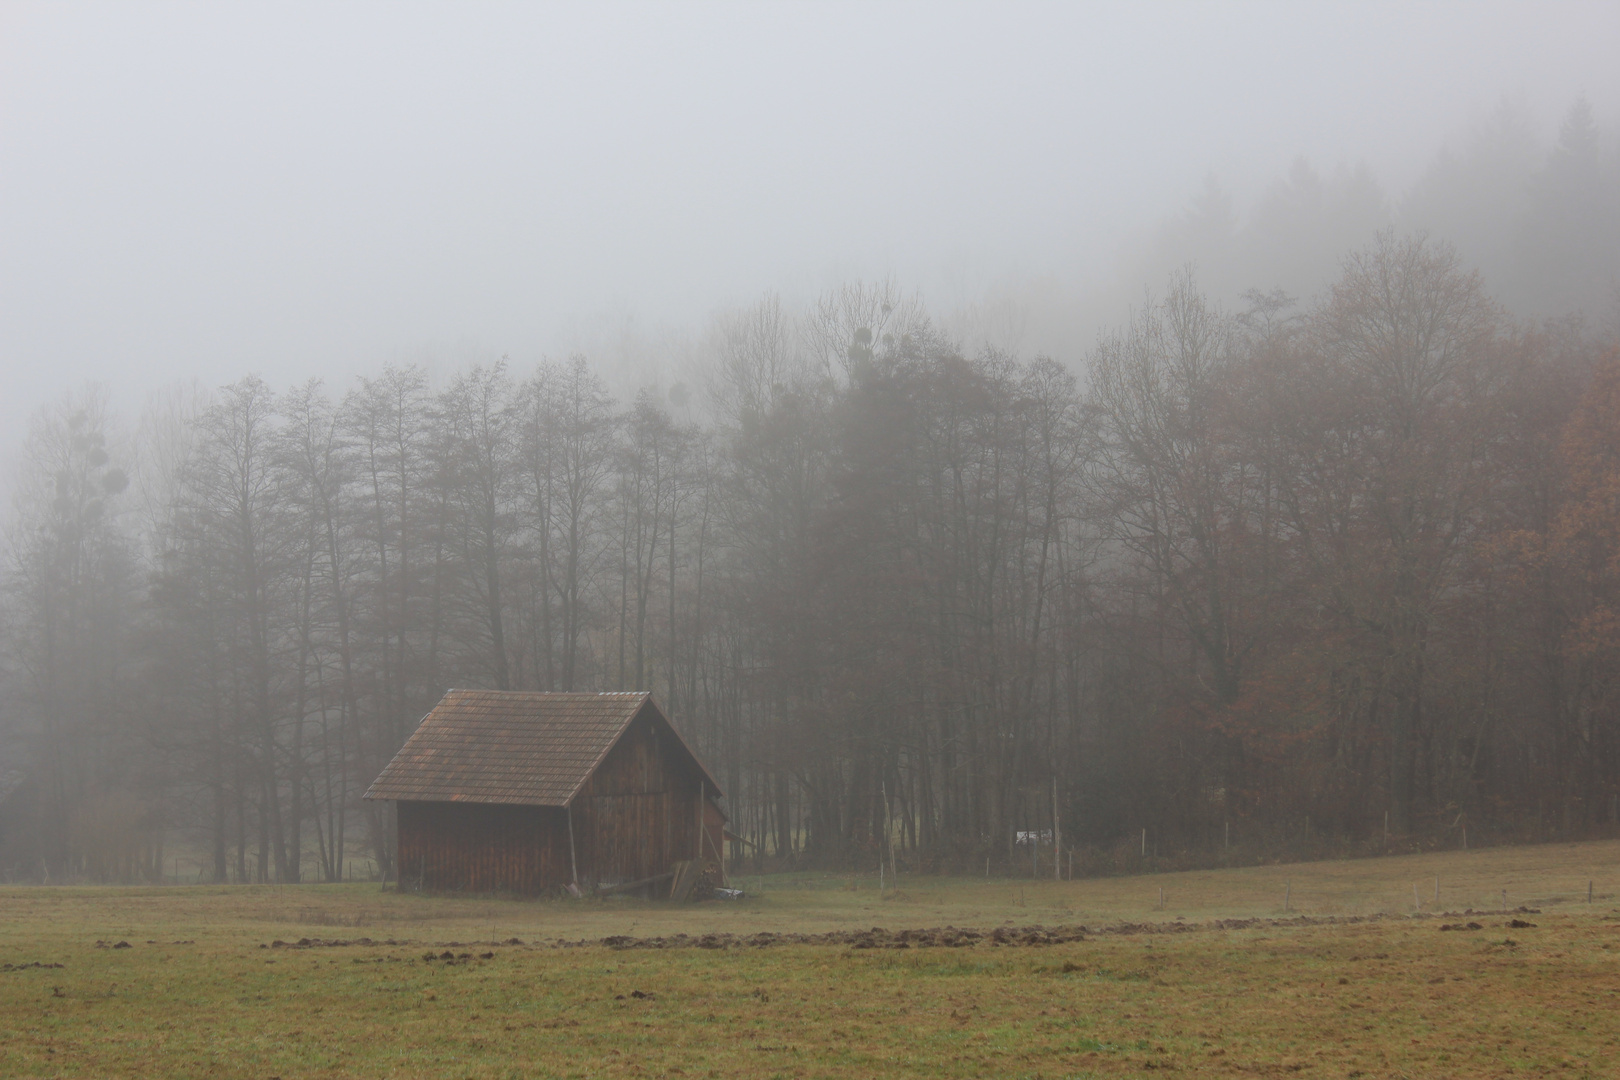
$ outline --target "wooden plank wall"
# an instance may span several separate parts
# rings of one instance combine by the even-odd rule
[[[572,881],[565,810],[552,808],[461,803],[400,802],[398,806],[398,846],[401,885],[405,888],[433,891],[509,892],[534,896]]]
[[[695,858],[698,853],[698,803],[702,778],[674,736],[647,712],[637,718],[574,800],[575,840],[581,843],[580,878],[585,887],[634,881],[669,871],[676,860]]]
[[[708,832],[704,854],[704,860],[716,863],[724,870],[724,854],[726,850],[724,836],[725,816],[716,804],[711,801],[705,806],[705,826]]]

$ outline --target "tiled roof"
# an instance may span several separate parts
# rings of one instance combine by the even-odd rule
[[[657,709],[646,692],[568,693],[450,690],[426,717],[366,792],[367,799],[563,806],[569,802],[645,704]]]

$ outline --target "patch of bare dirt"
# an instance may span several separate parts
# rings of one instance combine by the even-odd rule
[[[694,936],[684,934],[640,938],[621,935],[606,937],[597,942],[566,943],[579,945],[598,944],[615,949],[730,948],[763,948],[784,945],[829,945],[860,949],[956,948],[980,945],[1025,947],[1057,944],[1085,940],[1085,927],[999,927],[989,930],[946,926],[942,927],[891,930],[880,927],[867,929],[816,933],[786,933],[760,932],[752,934],[714,933]]]
[[[260,949],[296,949],[397,946],[412,946],[420,943],[406,939],[374,939],[367,937],[348,939],[315,939],[306,937],[292,943],[278,939],[266,944],[259,945]],[[465,942],[455,941],[433,944],[434,949],[450,949],[499,946],[520,946],[525,944],[524,940],[514,937],[499,941],[479,941]],[[452,959],[451,955],[441,959]]]
[[[951,926],[925,928],[840,930],[817,933],[785,932],[678,934],[658,936],[611,935],[603,938],[525,942],[516,937],[498,941],[454,941],[428,944],[434,950],[524,946],[539,948],[605,947],[617,950],[657,950],[691,948],[718,950],[800,945],[840,946],[855,949],[883,949],[993,947],[1039,947],[1083,941],[1092,936],[1148,935],[1319,926],[1353,925],[1388,921],[1417,920],[1485,914],[1469,910],[1461,913],[1397,915],[1313,916],[1219,919],[1205,922],[1123,923],[1094,928],[1083,925],[1002,926],[989,929]],[[294,942],[276,940],[259,948],[280,949],[404,946],[422,945],[412,940],[359,938],[349,939],[300,939]],[[1442,924],[1441,930],[1483,928],[1474,923]],[[1536,909],[1520,907],[1519,913],[1534,914]]]

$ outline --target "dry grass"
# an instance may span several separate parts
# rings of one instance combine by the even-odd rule
[[[762,894],[738,903],[674,908],[631,901],[550,903],[399,896],[368,886],[0,890],[0,964],[62,964],[0,971],[0,1076],[526,1077],[577,1076],[1110,1076],[1179,1071],[1318,1076],[1501,1076],[1558,1070],[1572,1076],[1615,1076],[1620,1060],[1620,843],[1607,842],[1067,883],[921,878],[880,899],[873,881],[821,876],[767,878]],[[1156,923],[1159,930],[1096,934],[1067,945],[876,950],[820,945],[643,951],[553,944],[616,935],[1007,925]],[[1501,913],[1470,917],[1479,931],[1440,932],[1441,918],[1407,919],[1416,882],[1427,913],[1438,874],[1443,912],[1524,905],[1543,909],[1513,929]],[[367,938],[398,943],[303,949],[260,948],[275,940]],[[1285,882],[1296,914],[1320,918],[1391,916],[1366,922],[1281,922]],[[1209,927],[1208,919],[1261,918],[1243,929]],[[524,946],[454,945],[515,938]]]

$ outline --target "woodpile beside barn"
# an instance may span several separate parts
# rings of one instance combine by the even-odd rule
[[[683,895],[700,879],[723,873],[724,814],[716,802],[723,794],[709,771],[647,693],[569,693],[450,690],[424,719],[365,794],[365,798],[394,801],[397,815],[396,864],[401,888],[431,891],[508,892],[533,896],[564,889],[586,892],[635,891],[654,896]]]

